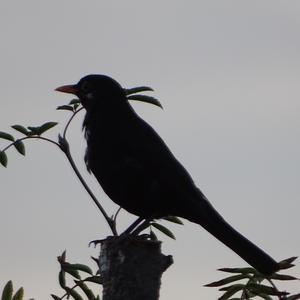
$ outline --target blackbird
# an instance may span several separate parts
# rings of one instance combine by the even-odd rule
[[[279,266],[277,262],[262,250],[247,239],[226,222],[223,218],[215,209],[195,184],[187,171],[174,156],[161,138],[149,124],[139,117],[130,104],[126,96],[126,91],[116,80],[104,75],[86,75],[77,84],[58,87],[57,91],[74,94],[79,98],[86,112],[83,124],[87,145],[85,160],[88,169],[92,172],[107,195],[116,203],[124,209],[133,214],[146,219],[156,219],[167,216],[178,216],[200,225],[261,273],[265,275],[269,275],[278,270]],[[158,101],[152,104],[159,105]]]

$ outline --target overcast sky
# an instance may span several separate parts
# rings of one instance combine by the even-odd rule
[[[55,111],[55,107],[71,100],[69,96],[54,92],[54,88],[63,84],[74,83],[88,73],[103,73],[114,77],[125,87],[150,84],[155,90],[154,95],[163,103],[164,110],[145,104],[133,104],[136,109],[159,133],[191,174],[198,185],[214,205],[232,225],[278,260],[300,254],[299,222],[300,124],[300,92],[299,88],[300,72],[300,2],[291,0],[239,1],[156,1],[89,1],[65,0],[39,1],[35,0],[19,1],[1,0],[0,5],[0,71],[1,93],[0,131],[9,131],[12,124],[37,125],[47,121],[57,121],[61,124],[48,135],[54,139],[68,116],[67,112]],[[8,154],[8,169],[0,168],[1,195],[0,212],[1,255],[0,260],[0,287],[11,278],[17,287],[24,286],[26,298],[49,299],[49,293],[61,293],[57,282],[58,264],[55,259],[66,248],[70,261],[93,264],[88,257],[97,255],[98,249],[87,248],[89,241],[109,235],[109,229],[75,177],[63,155],[52,145],[30,140],[27,144],[27,154],[24,159],[12,149]],[[215,289],[203,288],[204,284],[222,277],[215,269],[226,266],[246,266],[243,261],[201,228],[186,221],[184,227],[171,226],[178,240],[174,241],[162,236],[164,254],[173,254],[175,263],[163,276],[161,299],[216,299],[219,294]],[[85,144],[80,127],[83,114],[76,119],[69,135],[74,156],[84,175],[111,215],[117,208],[103,193],[94,179],[87,174],[82,161]],[[120,217],[119,229],[125,228],[133,218],[124,212]],[[285,287],[293,292],[300,292],[294,283]],[[291,273],[299,276],[300,261]],[[0,149],[6,145],[6,141],[0,141]]]

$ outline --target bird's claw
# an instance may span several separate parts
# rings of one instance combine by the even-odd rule
[[[98,240],[93,240],[89,242],[88,246],[90,247],[92,244],[94,247],[94,248],[99,244],[103,243],[106,239],[100,239]]]

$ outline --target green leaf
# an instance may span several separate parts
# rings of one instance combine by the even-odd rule
[[[158,241],[158,239],[154,232],[151,230],[150,231],[150,239],[153,241]]]
[[[298,280],[300,279],[293,276],[281,274],[273,274],[270,278],[270,279],[277,280],[281,280],[285,281],[292,280]]]
[[[1,300],[12,300],[13,289],[13,285],[11,280],[7,282],[3,290]]]
[[[73,289],[67,288],[66,291],[76,300],[83,300],[83,299],[78,292],[77,292]]]
[[[161,108],[163,108],[160,102],[155,98],[150,96],[144,95],[132,95],[127,97],[128,100],[132,100],[148,103],[155,105]]]
[[[92,277],[88,277],[83,280],[85,281],[92,282],[98,284],[102,284],[103,282],[102,278],[99,276],[90,276]]]
[[[92,291],[84,282],[80,281],[75,281],[75,282],[82,290],[87,297],[89,299],[93,299],[91,300],[95,299],[95,296]]]
[[[75,277],[75,278],[80,280],[81,278],[81,277],[78,271],[66,268],[65,271],[67,273],[74,277]]]
[[[85,272],[91,275],[93,275],[93,271],[87,266],[83,264],[69,264],[68,267],[70,269],[81,271]]]
[[[57,259],[60,264],[64,263],[66,260],[66,250],[64,250],[62,254],[63,255],[58,256]]]
[[[127,96],[128,95],[134,94],[146,91],[152,91],[154,90],[150,87],[146,86],[138,86],[140,87],[136,87],[128,89],[124,89]]]
[[[247,278],[250,278],[251,276],[246,274],[242,274],[240,275],[236,275],[225,278],[221,280],[210,283],[205,285],[207,287],[218,287],[223,285],[228,284],[232,282]]]
[[[6,153],[4,151],[0,151],[0,164],[1,164],[5,167],[7,167],[8,159]]]
[[[176,239],[174,235],[169,229],[162,225],[154,222],[151,222],[150,225],[154,227],[169,237],[175,240]]]
[[[12,135],[5,132],[0,131],[0,138],[5,139],[10,141],[14,141],[15,140],[13,136]]]
[[[22,300],[24,295],[24,290],[22,286],[15,294],[12,299],[13,300]]]
[[[286,295],[289,293],[278,291],[276,288],[269,286],[261,284],[251,283],[246,286],[248,287],[250,291],[255,293],[260,294],[260,293],[269,295],[280,296]]]
[[[226,300],[228,299],[233,295],[239,291],[243,290],[245,286],[242,284],[236,284],[225,288],[219,289],[222,291],[227,291],[218,299],[222,300]]]
[[[222,268],[218,269],[219,271],[231,273],[240,273],[245,274],[245,273],[249,274],[253,274],[258,272],[253,268],[249,267],[244,267],[246,268]]]
[[[167,220],[167,221],[182,225],[183,225],[183,223],[178,217],[174,216],[165,216],[167,217],[163,217],[162,219]]]
[[[53,294],[51,294],[52,298],[55,300],[61,300],[61,297],[59,297]]]
[[[81,103],[79,99],[74,99],[70,101],[69,104],[70,105],[80,104]]]
[[[300,299],[300,293],[292,295],[291,295],[286,298],[286,300],[296,300]]]
[[[65,272],[61,270],[59,273],[59,283],[62,288],[65,288],[66,287],[66,283]]]
[[[58,124],[57,122],[48,122],[44,123],[44,124],[40,126],[39,133],[40,135],[52,128]]]
[[[81,279],[79,272],[75,269],[71,267],[71,264],[67,262],[62,262],[61,265],[62,270],[66,272],[67,273],[68,273],[77,279]]]
[[[59,106],[55,109],[60,110],[67,110],[73,112],[74,110],[72,106],[68,105],[61,105],[63,106]]]
[[[254,295],[256,295],[266,300],[272,300],[272,297],[266,294],[261,293],[259,294],[255,294],[254,292]]]
[[[24,143],[20,140],[18,140],[14,142],[14,146],[19,153],[25,156],[25,147]]]
[[[12,128],[25,135],[28,136],[29,132],[24,126],[20,125],[15,125],[11,126]]]

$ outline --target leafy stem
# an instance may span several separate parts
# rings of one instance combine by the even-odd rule
[[[67,141],[64,137],[60,137],[60,147],[65,154],[73,170],[77,176],[83,186],[92,199],[104,217],[110,227],[111,231],[112,231],[113,235],[117,235],[117,233],[115,223],[107,214],[106,212],[93,193],[83,178],[78,169],[74,161],[70,151],[69,145]],[[76,114],[74,113],[73,117]]]
[[[47,122],[39,126],[31,126],[25,127],[21,125],[13,125],[12,128],[25,136],[16,140],[11,134],[0,131],[0,138],[11,141],[10,144],[0,151],[0,164],[6,167],[8,161],[6,151],[13,145],[20,154],[25,155],[25,146],[22,141],[29,139],[40,139],[51,143],[60,148],[66,156],[73,170],[81,183],[107,222],[114,236],[117,236],[116,219],[120,209],[117,212],[114,217],[110,218],[89,187],[79,171],[72,156],[67,138],[67,132],[74,118],[79,112],[83,110],[79,99],[73,99],[68,104],[57,107],[57,110],[61,110],[70,111],[72,114],[66,123],[61,135],[58,136],[58,141],[52,140],[41,135],[58,124],[55,122]],[[130,89],[124,89],[128,100],[136,100],[154,104],[160,107],[162,107],[158,100],[147,95],[139,94],[144,91],[152,91],[151,87],[144,86],[141,86]],[[173,238],[173,234],[168,231],[164,226],[152,222],[151,225],[163,233]],[[174,222],[174,220],[170,221]]]
[[[66,125],[63,132],[63,138],[66,139],[66,134],[70,124],[71,124],[72,121],[76,114],[82,110],[83,110],[83,107],[82,107],[78,109],[73,112],[72,116],[71,116],[66,124]]]
[[[63,131],[63,136],[59,135],[58,142],[48,138],[41,136],[44,132],[58,124],[54,122],[48,122],[40,126],[36,127],[30,126],[26,128],[20,125],[11,126],[16,130],[27,136],[17,139],[16,139],[11,135],[4,132],[0,132],[0,138],[12,141],[12,142],[0,151],[0,163],[6,167],[7,163],[7,157],[5,153],[9,148],[13,146],[17,149],[20,154],[25,155],[25,147],[22,141],[29,139],[38,139],[46,141],[53,144],[58,147],[63,151],[67,158],[73,170],[83,186],[94,202],[104,217],[108,224],[113,234],[113,235],[117,235],[115,223],[107,214],[83,178],[78,169],[75,163],[71,154],[69,144],[66,138],[67,131],[75,115],[83,109],[82,107],[77,110],[76,102],[72,109],[72,115],[67,122]]]
[[[114,236],[115,235],[116,237],[117,233],[115,223],[108,215],[100,203],[97,198],[91,190],[79,171],[75,163],[71,154],[69,144],[66,137],[68,128],[76,114],[81,111],[83,107],[78,108],[80,109],[75,109],[72,114],[72,115],[67,122],[63,131],[63,136],[59,136],[59,144],[61,149],[65,154],[73,170],[83,186],[97,207],[100,211],[107,222]]]
[[[12,143],[7,146],[0,151],[3,152],[4,152],[17,143],[24,140],[31,139],[38,139],[46,141],[51,143],[59,147],[60,149],[61,147],[56,141],[52,140],[51,139],[36,135],[32,135],[34,136],[27,136],[16,140]]]

